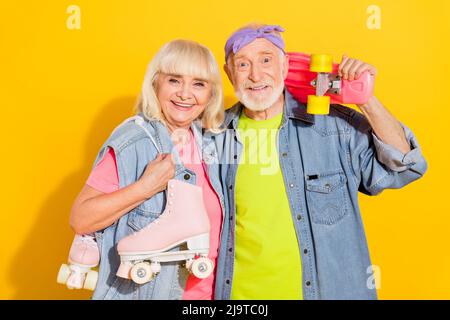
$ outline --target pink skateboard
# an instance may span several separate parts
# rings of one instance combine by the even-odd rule
[[[286,79],[285,84],[290,93],[299,101],[303,103],[307,103],[307,112],[313,114],[329,114],[329,104],[362,104],[366,103],[373,93],[374,83],[374,77],[367,71],[361,74],[359,78],[352,81],[341,79],[338,74],[338,64],[332,62],[331,56],[325,55],[311,55],[295,52],[289,54],[289,71]]]

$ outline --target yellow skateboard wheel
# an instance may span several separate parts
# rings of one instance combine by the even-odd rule
[[[332,70],[332,58],[330,55],[322,54],[313,54],[312,56],[311,54],[310,65],[310,71],[317,72],[330,73]]]
[[[312,114],[320,115],[324,115],[329,114],[330,102],[330,97],[328,96],[322,96],[308,95],[307,106],[307,113]]]

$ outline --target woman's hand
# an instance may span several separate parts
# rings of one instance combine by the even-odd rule
[[[149,198],[154,195],[162,191],[167,188],[168,181],[174,177],[175,173],[175,164],[171,154],[159,154],[156,159],[150,162],[147,166],[144,172],[138,181],[139,184],[142,189],[145,198]]]

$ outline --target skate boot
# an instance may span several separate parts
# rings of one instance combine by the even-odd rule
[[[204,206],[202,189],[195,185],[172,179],[168,183],[166,208],[160,217],[134,234],[130,235],[119,241],[117,249],[121,259],[121,263],[116,276],[128,279],[132,279],[135,283],[142,284],[150,281],[161,269],[160,262],[185,261],[186,268],[197,277],[202,279],[208,277],[214,269],[214,263],[207,257],[209,252],[209,237],[210,227],[208,215]],[[185,243],[187,244],[187,250],[173,251],[168,250]]]
[[[57,278],[57,282],[61,284],[66,284],[69,289],[80,289],[82,288],[90,290],[94,290],[98,279],[98,272],[90,269],[97,266],[99,262],[99,250],[97,244],[93,235],[80,235],[76,234],[71,247],[69,255],[69,265],[65,264],[61,265]]]

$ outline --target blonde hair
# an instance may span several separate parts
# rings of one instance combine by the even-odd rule
[[[206,47],[196,42],[188,40],[174,40],[163,45],[149,64],[145,75],[141,93],[136,106],[137,112],[142,112],[147,119],[155,119],[165,123],[165,121],[156,92],[156,81],[159,73],[175,74],[191,76],[197,78],[203,79],[211,83],[212,87],[211,96],[209,101],[205,109],[199,117],[203,128],[215,133],[220,132],[220,127],[224,119],[223,95],[222,82],[218,65],[211,51]]]

